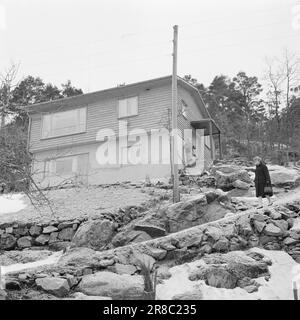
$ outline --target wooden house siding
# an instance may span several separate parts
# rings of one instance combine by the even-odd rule
[[[199,120],[203,119],[204,117],[199,108],[199,106],[195,100],[191,95],[191,94],[184,89],[179,86],[178,91],[178,127],[180,130],[189,129],[191,128],[190,122],[192,121]],[[187,105],[187,108],[186,113],[187,117],[185,118],[181,113],[181,108],[182,100],[184,100]]]
[[[127,121],[128,125],[128,130],[135,128],[139,128],[148,131],[155,129],[161,128],[164,121],[168,115],[168,111],[171,107],[171,85],[165,85],[165,86],[153,88],[146,90],[142,90],[137,88],[130,90],[124,96],[124,94],[110,98],[106,98],[90,104],[80,105],[79,107],[87,107],[87,121],[86,132],[82,133],[57,137],[46,139],[41,139],[42,125],[42,113],[35,113],[31,114],[31,124],[29,148],[30,152],[36,152],[49,149],[53,149],[67,146],[83,144],[95,142],[97,133],[100,129],[111,128],[117,135],[119,127],[119,120]],[[138,95],[138,115],[126,118],[118,119],[118,100],[127,96],[133,96]],[[52,109],[52,112],[69,110],[77,108],[70,106],[64,106],[64,101],[59,108]]]

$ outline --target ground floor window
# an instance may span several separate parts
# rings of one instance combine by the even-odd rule
[[[52,176],[64,177],[65,176],[71,177],[74,176],[87,175],[88,169],[88,154],[79,154],[75,155],[60,157],[50,159],[45,160],[45,166],[44,173],[45,177]]]

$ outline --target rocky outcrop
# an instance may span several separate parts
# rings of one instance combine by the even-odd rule
[[[300,173],[296,169],[281,167],[283,166],[270,166],[269,171],[272,184],[279,187],[285,187],[289,186],[292,187],[296,187],[300,185]]]
[[[50,277],[66,279],[66,273],[74,277],[82,277],[87,282],[80,282],[77,290],[87,295],[112,297],[119,300],[127,289],[121,284],[126,282],[119,275],[127,279],[130,287],[136,288],[135,284],[131,286],[131,280],[138,279],[140,260],[146,259],[151,271],[156,264],[167,263],[181,264],[202,258],[209,268],[203,269],[201,275],[208,285],[212,286],[230,288],[236,286],[244,289],[248,292],[256,291],[256,284],[250,279],[267,274],[268,261],[257,255],[247,255],[247,257],[233,251],[246,250],[255,246],[261,247],[268,250],[285,250],[297,261],[300,256],[300,234],[297,226],[300,213],[300,202],[284,206],[278,206],[274,208],[251,210],[226,218],[180,231],[166,236],[105,251],[96,251],[90,248],[73,248],[69,250],[62,256],[57,265],[44,268],[23,280],[27,283],[33,276],[34,282],[40,278],[39,273],[45,278]],[[129,293],[133,299],[142,289],[138,286],[139,290],[133,289]],[[98,283],[94,288],[91,283]],[[105,275],[110,278],[105,280]],[[70,288],[72,283],[68,282]],[[242,278],[249,279],[243,281]]]
[[[220,190],[217,190],[213,192],[209,192],[192,197],[185,201],[180,202],[172,205],[166,208],[165,213],[167,219],[166,222],[168,232],[171,233],[177,232],[194,226],[203,224],[205,223],[223,218],[232,208],[224,204],[228,202],[228,199],[225,193]]]
[[[177,232],[184,229],[200,224],[200,220],[206,212],[206,206],[207,202],[206,197],[203,193],[198,196],[196,196],[188,200],[188,201],[176,203],[168,207],[165,212],[168,225],[168,231],[171,233]]]
[[[77,290],[87,295],[98,296],[105,296],[110,297],[113,299],[118,299],[135,300],[143,298],[144,288],[144,282],[142,276],[131,276],[127,274],[118,274],[104,271],[89,275],[83,277],[80,283],[77,288]]]
[[[239,168],[231,167],[230,166],[223,168],[225,167],[216,168],[215,174],[216,182],[216,187],[221,189],[224,190],[229,190],[235,187],[235,185],[243,186],[243,188],[246,188],[246,184],[250,184],[252,181],[247,171],[246,170],[242,170]],[[240,182],[235,182],[237,181],[242,181]]]
[[[73,248],[69,250],[60,258],[59,263],[60,266],[78,266],[82,268],[97,265],[98,261],[96,253],[95,255],[95,251],[89,248],[81,247],[77,248]]]
[[[180,299],[186,297],[198,297],[205,300],[281,300],[294,300],[292,288],[291,287],[292,280],[295,275],[290,271],[298,265],[287,253],[280,251],[273,251],[257,248],[252,248],[246,251],[239,251],[222,254],[214,254],[195,259],[194,261],[181,265],[177,265],[169,269],[171,277],[157,285],[157,299]]]
[[[155,262],[164,263],[168,261],[173,261],[177,264],[191,261],[197,257],[199,258],[208,253],[225,253],[233,251],[243,250],[254,247],[261,247],[268,250],[283,250],[289,253],[296,261],[300,261],[300,234],[297,229],[292,230],[294,223],[300,215],[300,210],[297,212],[289,210],[287,206],[279,206],[275,208],[252,210],[219,220],[187,229],[159,238],[104,251],[96,251],[86,248],[74,248],[68,251],[64,254],[55,268],[64,271],[74,275],[81,275],[87,272],[97,272],[100,270],[109,270],[115,272],[131,274],[139,267],[138,256],[146,256],[152,269]],[[296,210],[300,207],[300,203],[294,203],[292,207]],[[52,272],[53,268],[49,267],[47,272]],[[274,211],[281,214],[276,215]]]
[[[258,286],[253,279],[263,276],[269,276],[268,265],[269,261],[263,259],[263,255],[253,254],[252,252],[235,251],[224,254],[211,254],[203,257],[198,267],[190,272],[189,278],[191,281],[204,280],[207,285],[218,288],[232,289],[238,287],[244,288],[250,286],[255,286],[257,291]],[[251,291],[251,288],[247,289]]]
[[[115,227],[114,223],[109,220],[105,219],[103,220],[94,220],[88,221],[81,225],[74,236],[72,240],[72,246],[83,247],[88,247],[96,250],[100,250],[104,249],[106,245],[108,245],[111,241],[115,232]]]
[[[175,204],[169,204],[157,211],[151,212],[141,219],[134,221],[127,226],[118,231],[112,240],[112,244],[114,247],[118,247],[138,242],[142,242],[146,241],[167,235],[168,233],[172,233],[211,221],[217,220],[224,217],[228,212],[236,210],[229,204],[229,199],[224,191],[216,189],[218,190],[209,191],[192,196],[190,195],[186,196],[182,201]]]

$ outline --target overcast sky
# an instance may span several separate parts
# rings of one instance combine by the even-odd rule
[[[20,62],[19,77],[28,75],[39,76],[45,81],[59,85],[69,79],[77,86],[88,92],[113,87],[122,83],[130,83],[167,75],[172,72],[172,28],[175,23],[179,26],[178,74],[182,76],[186,74],[191,74],[207,86],[217,74],[225,74],[232,77],[241,69],[248,74],[262,76],[264,65],[264,57],[278,55],[286,48],[293,52],[300,52],[300,29],[294,24],[300,3],[299,0],[166,0],[8,0],[0,0],[0,72],[13,62]]]

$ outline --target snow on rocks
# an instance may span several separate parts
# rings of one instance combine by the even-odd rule
[[[141,299],[143,295],[144,291],[144,282],[142,276],[136,275],[132,276],[127,274],[122,274],[120,275],[115,273],[103,271],[104,272],[99,272],[89,275],[83,277],[76,290],[84,294],[94,296],[106,296],[111,297],[114,299],[126,299],[130,300],[135,299]]]
[[[110,297],[100,296],[96,296],[86,295],[80,292],[75,292],[71,297],[67,298],[64,299],[67,300],[112,300],[112,298]]]
[[[209,266],[202,259],[192,262],[170,268],[171,277],[157,286],[157,295],[159,300],[164,299],[178,299],[178,297],[191,296],[196,296],[200,299],[213,300],[233,300],[284,299],[293,300],[293,294],[292,290],[293,268],[298,265],[287,253],[280,251],[270,251],[257,248],[253,248],[246,252],[232,252],[233,256],[224,258],[222,267],[216,268],[215,264]],[[250,272],[250,276],[242,278],[243,272],[238,276],[230,271],[239,270],[238,265],[241,265],[243,270],[247,273],[248,267],[251,266],[249,270],[255,270]],[[219,270],[224,270],[224,261],[227,266],[234,262],[236,266],[225,273]],[[269,261],[268,267],[265,261]],[[206,270],[216,270],[209,272]]]

